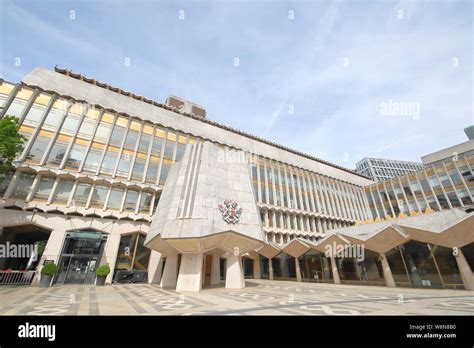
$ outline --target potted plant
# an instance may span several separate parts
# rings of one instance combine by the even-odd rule
[[[53,277],[57,271],[57,265],[53,262],[44,265],[41,270],[41,274],[39,287],[44,288],[49,287],[51,283],[51,281]]]
[[[105,282],[107,276],[110,272],[110,268],[108,264],[103,264],[105,265],[100,265],[96,270],[96,274],[97,278],[96,285],[98,286],[102,286],[106,283]]]

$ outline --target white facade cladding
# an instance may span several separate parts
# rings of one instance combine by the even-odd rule
[[[226,149],[210,142],[189,145],[181,161],[174,164],[171,169],[146,240],[145,245],[162,253],[166,257],[180,253],[182,257],[175,285],[171,280],[167,285],[183,291],[198,291],[204,281],[202,264],[206,255],[216,258],[223,257],[227,258],[226,269],[226,288],[240,288],[244,286],[244,277],[241,258],[243,254],[252,252],[264,243],[264,235],[254,197],[249,163],[245,161],[228,161],[223,154]],[[166,263],[164,272],[168,273],[168,268],[176,268],[175,264]],[[235,159],[243,159],[246,157],[235,155]]]

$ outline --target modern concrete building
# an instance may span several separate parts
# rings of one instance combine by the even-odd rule
[[[5,189],[0,205],[0,243],[33,243],[44,241],[45,247],[40,260],[32,265],[29,258],[0,258],[0,284],[7,274],[17,271],[19,278],[26,279],[21,270],[31,269],[28,279],[35,277],[45,262],[56,262],[60,269],[52,282],[56,284],[92,284],[95,278],[94,270],[100,264],[108,263],[113,271],[107,278],[108,283],[129,271],[139,278],[181,291],[199,291],[203,286],[223,284],[228,288],[243,288],[247,277],[320,282],[345,282],[350,272],[360,280],[367,276],[365,267],[379,274],[379,283],[393,285],[390,275],[395,279],[401,262],[385,262],[383,256],[398,252],[404,262],[415,262],[404,269],[411,282],[394,280],[397,286],[472,288],[467,266],[473,267],[473,249],[472,213],[465,213],[472,197],[472,174],[474,159],[469,157],[463,163],[446,165],[447,178],[439,189],[446,198],[456,197],[458,203],[440,203],[437,187],[429,186],[438,201],[431,208],[440,212],[423,215],[432,201],[420,177],[421,193],[411,186],[413,197],[408,195],[401,180],[400,193],[395,182],[390,184],[397,200],[403,198],[410,209],[400,208],[411,217],[398,214],[392,205],[377,205],[384,188],[358,173],[209,120],[203,107],[176,97],[170,97],[162,104],[66,70],[36,68],[17,85],[1,80],[0,93],[1,116],[12,115],[19,118],[19,129],[28,139],[15,164],[15,171]],[[370,257],[370,265],[361,259],[345,261],[336,254],[327,254],[326,245],[340,240],[361,245]],[[443,279],[446,272],[461,276],[452,281],[414,281],[425,273],[426,250],[434,254],[438,269],[429,269]],[[435,253],[452,245],[458,249],[461,259]],[[387,211],[400,218],[392,222],[380,221],[389,218]],[[445,241],[452,235],[463,235],[452,242]],[[380,242],[374,243],[365,242],[369,237]],[[462,180],[454,176],[459,169]],[[441,170],[432,175],[443,177]],[[413,214],[413,204],[420,208]]]
[[[422,163],[394,160],[375,158],[363,158],[362,160],[356,163],[356,172],[357,172],[369,178],[374,181],[379,182],[389,179],[404,175],[413,172],[418,171],[423,169],[424,167]]]

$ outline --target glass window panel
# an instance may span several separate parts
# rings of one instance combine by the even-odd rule
[[[117,124],[114,127],[109,143],[112,145],[119,146],[121,146],[121,144],[125,135],[125,132],[126,128],[122,127]]]
[[[61,179],[59,182],[55,192],[53,202],[56,203],[67,203],[74,185],[74,180],[66,179]]]
[[[161,155],[161,151],[162,147],[163,139],[158,137],[155,137],[153,142],[152,149],[152,154],[156,156],[160,156]]]
[[[186,145],[184,144],[178,143],[176,152],[176,156],[175,161],[180,161],[182,158],[184,154],[186,147]]]
[[[15,96],[15,98],[8,109],[6,113],[6,115],[14,116],[18,118],[20,117],[26,105],[30,99],[32,95],[32,90],[27,88],[23,87],[19,93]],[[1,103],[3,106],[3,101]]]
[[[132,262],[134,254],[136,242],[138,234],[131,234],[133,235],[121,236],[115,269],[118,270],[132,270]]]
[[[135,162],[133,171],[132,175],[132,179],[141,181],[142,179],[145,167],[145,160],[140,158],[137,158]]]
[[[114,188],[111,192],[107,205],[107,209],[119,210],[121,205],[122,200],[124,191],[121,189]]]
[[[104,158],[101,168],[101,173],[108,174],[110,175],[113,171],[114,170],[118,155],[115,151],[112,151],[108,150]]]
[[[140,152],[147,153],[148,151],[149,144],[151,139],[151,136],[146,134],[142,134],[142,137],[141,135],[138,151]]]
[[[91,198],[90,207],[93,208],[102,208],[104,205],[107,194],[109,189],[107,186],[97,185],[94,188]]]
[[[28,162],[39,163],[42,157],[46,151],[46,149],[49,143],[50,139],[51,138],[39,135],[38,135],[28,154],[27,158]]]
[[[5,82],[4,82],[0,84],[0,107],[3,107],[7,99],[11,94],[15,86],[15,85]]]
[[[130,211],[134,212],[136,207],[138,196],[138,192],[134,190],[128,190],[126,194],[126,196],[124,206],[124,211]]]
[[[170,167],[167,165],[166,165],[163,163],[160,174],[159,183],[160,185],[164,185],[168,174],[169,172]]]
[[[146,238],[144,235],[138,234],[139,235],[138,239],[135,253],[134,257],[133,268],[135,270],[147,271],[151,250],[148,248],[144,246],[145,238]]]
[[[159,164],[150,162],[148,166],[148,168],[146,178],[146,182],[149,183],[155,183],[157,179],[158,169],[158,165]]]
[[[38,200],[42,200],[46,201],[48,199],[55,181],[55,177],[41,177],[40,181],[39,181],[37,189],[34,195],[34,198]]]
[[[83,168],[84,171],[95,172],[96,172],[99,167],[99,165],[102,153],[102,149],[91,148],[88,154],[85,162]]]
[[[97,141],[101,142],[106,143],[110,134],[112,127],[111,125],[106,123],[100,122],[95,134],[94,140]]]
[[[149,214],[150,210],[152,195],[151,193],[147,192],[142,192],[140,200],[139,208],[139,212],[147,214]]]
[[[84,158],[85,148],[85,146],[75,143],[71,149],[66,162],[66,166],[64,166],[68,169],[78,169],[80,164]]]
[[[33,125],[37,125],[41,119],[42,116],[46,109],[46,107],[51,97],[48,95],[44,94],[40,94],[36,99],[25,118],[23,124]]]
[[[48,156],[46,163],[47,164],[54,166],[59,166],[61,163],[63,159],[67,149],[68,145],[68,141],[64,141],[58,138],[55,142]]]
[[[134,150],[135,147],[138,139],[138,132],[132,130],[128,130],[130,131],[127,134],[126,139],[124,144],[124,148],[131,150]]]
[[[86,116],[83,120],[78,132],[78,137],[80,137],[86,139],[90,139],[93,133],[96,121],[97,120],[92,119]]]
[[[81,183],[77,186],[73,199],[72,206],[76,206],[81,207],[85,206],[89,196],[92,185],[87,183]]]
[[[118,176],[127,177],[129,173],[131,165],[132,156],[131,152],[125,152],[125,150],[121,157],[117,171],[116,175]]]
[[[172,159],[173,157],[174,147],[175,143],[168,140],[167,140],[165,145],[164,156],[165,158]]]
[[[18,174],[18,176],[17,181],[15,186],[10,197],[12,198],[19,199],[26,199],[27,196],[32,186],[36,174],[30,173],[26,173],[22,172]]]

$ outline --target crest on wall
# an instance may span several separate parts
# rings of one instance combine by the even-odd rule
[[[219,209],[221,213],[222,217],[224,221],[230,224],[235,224],[239,222],[241,217],[242,211],[242,209],[236,201],[228,199],[227,199],[221,204],[219,204]]]

